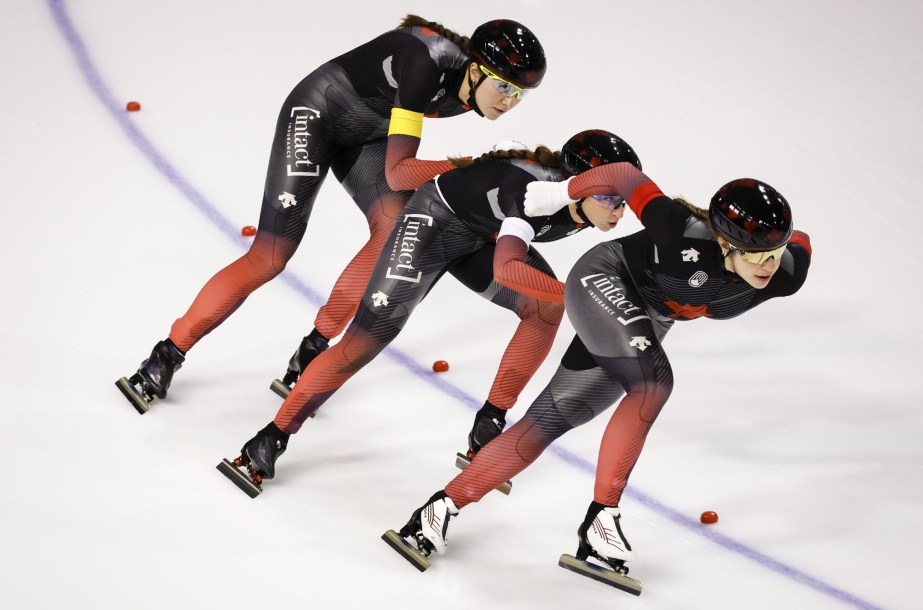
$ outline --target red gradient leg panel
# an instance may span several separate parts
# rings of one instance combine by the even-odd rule
[[[470,465],[450,482],[445,489],[447,494],[459,508],[478,501],[485,495],[529,466],[553,440],[543,434],[540,427],[533,422],[523,419],[489,443],[476,454]]]
[[[273,422],[281,429],[290,434],[296,433],[307,417],[321,405],[369,361],[383,349],[386,343],[371,340],[363,330],[350,330],[343,339],[320,354],[310,363],[283,403]]]
[[[296,250],[298,242],[285,239],[265,231],[259,231],[249,251],[244,255],[214,275],[201,290],[186,313],[174,322],[169,336],[174,343],[185,352],[234,312],[252,292],[279,274]]]
[[[492,404],[503,409],[509,409],[514,405],[522,391],[549,353],[564,312],[564,305],[542,301],[523,295],[518,295],[516,311],[521,319],[516,331],[505,351],[487,399]]]
[[[331,339],[341,334],[355,314],[359,303],[380,254],[406,201],[406,197],[400,194],[393,193],[378,199],[371,207],[368,216],[370,231],[370,238],[358,252],[339,276],[326,303],[319,310],[315,320],[315,328],[325,337]]]
[[[672,384],[666,385],[650,383],[632,389],[619,404],[607,425],[600,448],[594,492],[594,500],[607,506],[617,506],[630,474],[640,456],[646,437],[658,414],[666,402],[672,390]]]

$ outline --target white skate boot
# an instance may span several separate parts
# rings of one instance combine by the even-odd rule
[[[589,523],[584,523],[578,531],[581,541],[581,546],[589,545],[590,549],[584,553],[578,552],[578,558],[582,554],[591,555],[607,563],[631,561],[635,559],[635,554],[622,531],[620,523],[620,507],[604,507],[594,515]]]
[[[624,562],[635,560],[635,554],[622,530],[620,522],[621,515],[619,507],[607,507],[594,501],[590,506],[586,518],[578,529],[578,549],[576,557],[567,554],[560,556],[559,565],[570,570],[624,590],[635,595],[640,595],[642,588],[641,583],[627,576],[628,570]],[[604,565],[602,566],[586,561],[592,556]]]
[[[447,528],[450,519],[460,513],[453,501],[441,490],[433,496],[425,505],[415,511],[406,525],[397,533],[390,529],[381,537],[422,572],[431,566],[428,557],[431,553],[444,554],[447,546]],[[410,544],[407,539],[415,543],[416,547]]]

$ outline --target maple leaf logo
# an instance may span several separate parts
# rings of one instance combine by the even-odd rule
[[[681,318],[689,320],[701,317],[714,317],[708,311],[706,305],[699,306],[695,306],[687,304],[682,305],[674,301],[670,300],[663,303],[674,312],[668,316],[672,319],[676,319]]]

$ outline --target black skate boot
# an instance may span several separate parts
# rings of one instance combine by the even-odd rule
[[[275,462],[281,454],[285,452],[290,435],[280,429],[271,421],[267,426],[260,431],[242,447],[240,456],[232,462],[224,458],[217,468],[221,472],[252,498],[260,494],[262,490],[261,484],[264,479],[273,479]]]
[[[431,564],[428,558],[431,553],[444,554],[447,546],[446,534],[449,520],[460,512],[444,491],[439,491],[430,498],[425,505],[415,511],[408,522],[399,533],[389,529],[381,538],[402,555],[421,572],[429,568]],[[414,542],[416,546],[410,543],[408,539]]]
[[[585,520],[578,529],[578,549],[576,557],[566,554],[560,557],[559,566],[633,594],[640,595],[643,587],[640,582],[627,576],[628,568],[624,562],[634,560],[635,555],[622,531],[620,521],[620,509],[616,507],[609,507],[594,501],[590,506]],[[601,562],[603,566],[586,561],[590,556]]]
[[[122,377],[115,384],[123,394],[132,404],[140,414],[147,413],[154,397],[161,399],[165,398],[175,372],[180,369],[185,359],[185,355],[169,338],[158,343],[153,349],[150,357],[142,362],[137,372],[129,378]]]
[[[456,466],[463,470],[468,466],[478,451],[502,432],[506,425],[505,416],[506,411],[495,406],[486,400],[484,406],[477,412],[473,426],[468,438],[469,447],[467,454],[457,453]],[[511,492],[512,482],[507,481],[495,489],[507,495]]]
[[[290,359],[286,372],[282,380],[276,379],[272,382],[270,389],[284,399],[288,396],[292,388],[303,372],[314,358],[329,347],[329,342],[315,328],[309,335],[304,337],[298,348]]]

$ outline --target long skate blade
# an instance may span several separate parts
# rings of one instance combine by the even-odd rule
[[[126,377],[121,377],[115,384],[122,393],[132,404],[139,413],[143,415],[149,411],[150,405],[137,391],[131,383]]]
[[[461,453],[457,453],[456,461],[456,465],[459,469],[464,470],[470,465],[471,461],[467,456]],[[506,495],[510,494],[512,486],[512,481],[508,481],[496,487],[497,490]]]
[[[222,462],[217,465],[217,469],[235,484],[251,498],[255,498],[261,493],[262,489],[253,482],[247,475],[243,473],[229,460],[223,458]]]
[[[425,555],[409,543],[394,530],[388,530],[383,534],[381,538],[419,570],[422,572],[431,567],[431,563]]]
[[[287,398],[290,392],[290,388],[279,379],[274,379],[269,388],[276,394],[285,400]]]
[[[569,554],[561,554],[558,565],[566,569],[640,597],[642,590],[642,585],[639,581],[614,571],[614,570],[581,560]]]

